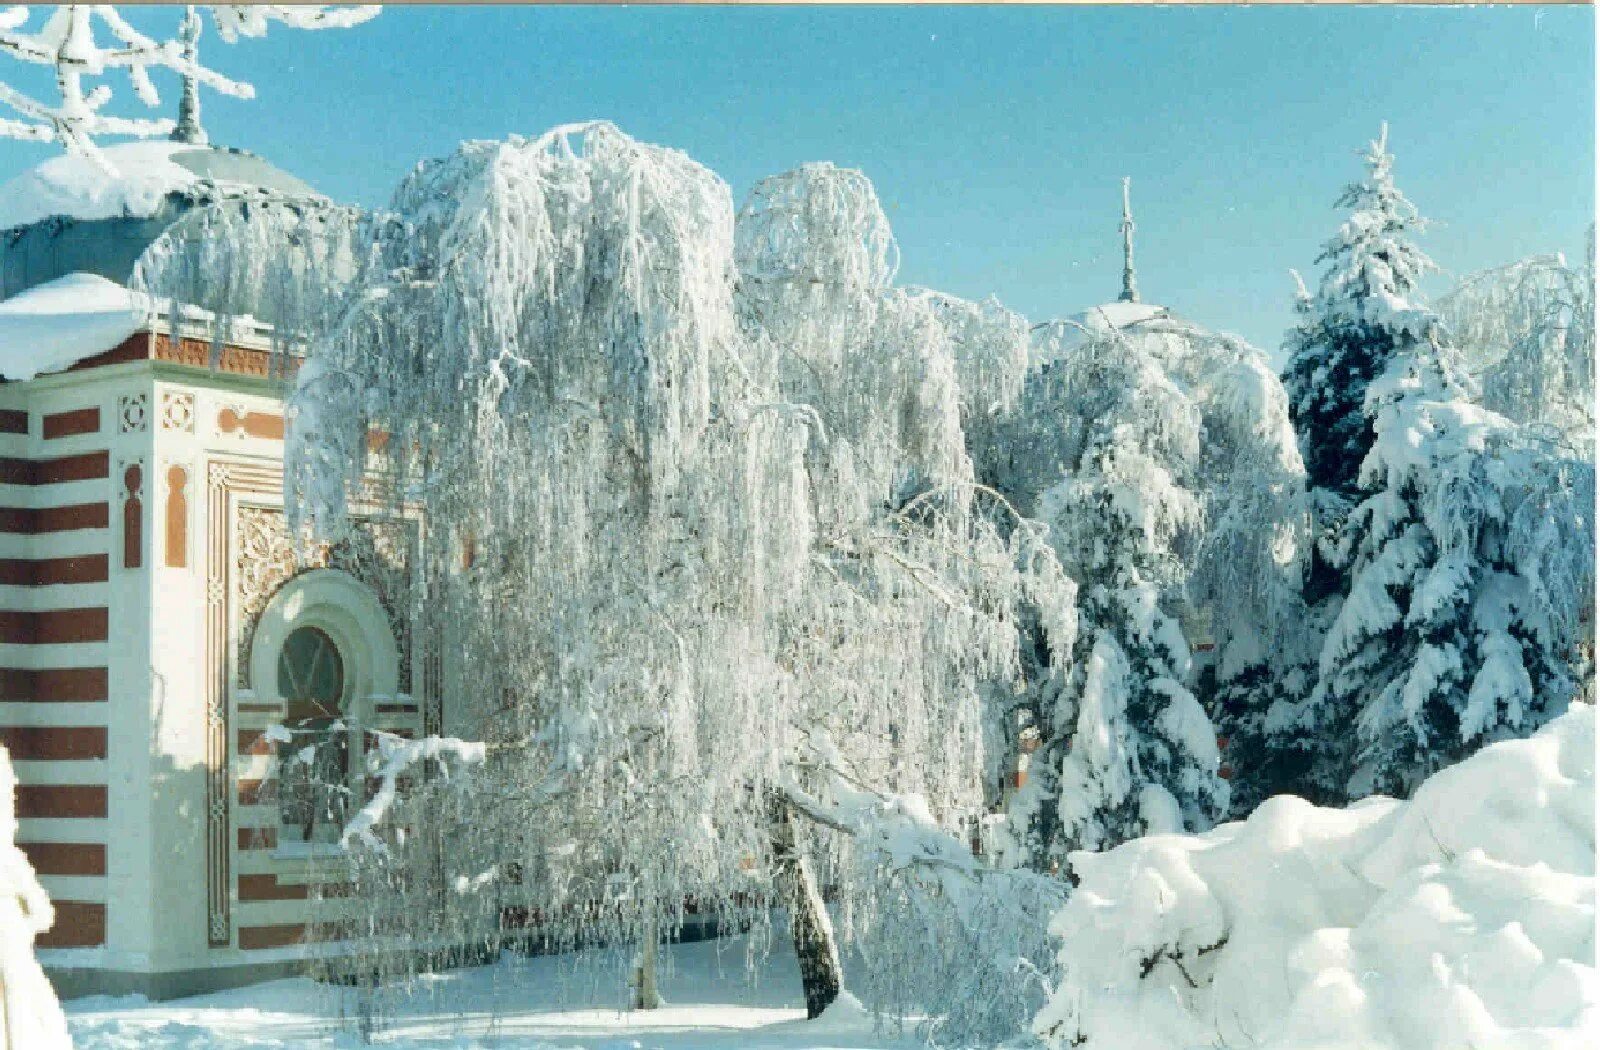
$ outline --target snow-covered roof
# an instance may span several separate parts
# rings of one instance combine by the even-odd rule
[[[82,220],[150,216],[156,212],[170,193],[209,188],[226,197],[230,188],[270,191],[288,196],[321,198],[309,185],[247,152],[164,140],[127,142],[106,147],[101,151],[117,172],[110,176],[84,155],[64,154],[49,159],[0,187],[0,231],[25,226],[56,215]]]
[[[0,378],[21,382],[43,374],[61,371],[87,358],[111,349],[146,325],[147,313],[136,294],[119,284],[93,274],[73,273],[33,288],[0,303]]]

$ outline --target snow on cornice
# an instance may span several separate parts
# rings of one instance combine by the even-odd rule
[[[149,317],[140,297],[121,285],[94,274],[72,273],[0,302],[0,377],[12,381],[26,381],[42,374],[62,371],[83,360],[113,348],[145,326]]]

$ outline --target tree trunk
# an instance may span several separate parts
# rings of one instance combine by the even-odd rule
[[[772,840],[780,899],[786,899],[791,913],[791,932],[798,961],[809,1019],[816,1019],[838,997],[842,984],[842,973],[832,924],[806,858],[799,847],[790,807],[784,799],[774,798],[772,802]]]
[[[656,978],[658,945],[659,938],[656,925],[652,922],[639,950],[639,956],[634,975],[634,990],[633,1009],[638,1010],[652,1010],[658,1008],[663,1004],[658,991]]]

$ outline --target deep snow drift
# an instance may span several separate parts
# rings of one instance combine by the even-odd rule
[[[1342,810],[1318,808],[1290,795],[1269,799],[1249,818],[1198,836],[1153,835],[1102,854],[1073,854],[1072,865],[1083,881],[1054,922],[1064,979],[1035,1025],[1051,1046],[1141,1050],[1211,1047],[1291,1048],[1352,1047],[1401,1050],[1580,1047],[1600,1045],[1600,984],[1595,965],[1595,709],[1576,706],[1529,739],[1498,743],[1426,780],[1409,803],[1374,797]]]

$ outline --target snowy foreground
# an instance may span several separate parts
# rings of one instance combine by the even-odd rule
[[[776,951],[766,961],[753,988],[746,976],[744,938],[673,946],[660,981],[667,1006],[652,1012],[620,1012],[615,986],[575,991],[565,998],[557,986],[571,971],[560,958],[506,956],[498,965],[451,972],[431,980],[428,987],[392,1009],[372,1045],[391,1049],[466,1050],[509,1048],[521,1050],[625,1050],[660,1047],[666,1050],[871,1050],[922,1045],[911,1039],[876,1033],[871,1019],[854,1001],[839,1003],[818,1021],[806,1022],[793,955]],[[207,996],[152,1004],[140,998],[91,997],[66,1003],[76,1050],[251,1050],[285,1047],[357,1047],[354,995],[306,980],[293,978]]]
[[[1178,1050],[1219,1047],[1555,1050],[1600,1045],[1600,978],[1595,967],[1595,711],[1580,705],[1529,739],[1499,743],[1429,779],[1409,803],[1373,798],[1342,810],[1318,808],[1291,797],[1272,798],[1249,818],[1203,835],[1157,835],[1073,861],[1083,881],[1051,926],[1062,942],[1062,982],[1035,1026],[1049,1045],[1111,1050]],[[804,1021],[793,957],[780,950],[765,961],[753,988],[746,978],[744,938],[672,947],[662,981],[668,1006],[655,1012],[618,1012],[616,982],[576,982],[589,990],[563,999],[557,986],[573,987],[569,959],[505,957],[499,964],[437,976],[410,997],[386,1003],[377,1045],[401,1048],[882,1048],[920,1044],[875,1031],[870,1017],[848,996],[818,1022]],[[78,1050],[356,1046],[353,995],[302,979],[169,1003],[95,997],[66,1004]]]
[[[1193,1047],[1251,1047],[1266,1050],[1360,1047],[1370,1050],[1533,1050],[1600,1046],[1600,979],[1595,966],[1595,710],[1580,704],[1532,737],[1495,744],[1428,779],[1408,802],[1372,797],[1341,810],[1318,808],[1290,795],[1270,799],[1247,819],[1201,835],[1154,835],[1097,855],[1072,858],[1082,882],[1051,926],[1062,941],[1060,962],[1065,979],[1035,1025],[1053,1047],[1079,1046],[1089,1050],[1176,1050]]]

